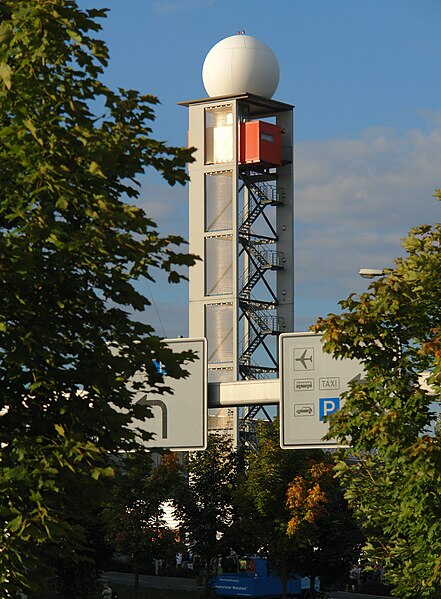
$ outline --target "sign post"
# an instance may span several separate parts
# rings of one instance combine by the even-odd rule
[[[157,366],[158,372],[164,376],[164,383],[173,389],[173,394],[155,394],[142,392],[136,397],[135,402],[149,405],[154,417],[143,421],[137,420],[132,421],[135,426],[153,433],[153,438],[147,442],[143,441],[142,445],[146,448],[165,448],[177,451],[204,450],[207,445],[207,421],[208,417],[207,396],[207,343],[205,338],[194,338],[190,339],[180,338],[163,341],[176,353],[191,350],[197,354],[198,359],[184,364],[184,368],[189,372],[189,377],[177,379],[168,377],[163,365],[158,362]]]
[[[320,334],[308,333],[289,333],[280,335],[279,346],[280,388],[280,443],[282,448],[295,449],[337,447],[336,440],[322,440],[329,430],[329,426],[323,419],[338,410],[342,404],[341,396],[348,388],[349,381],[361,377],[363,370],[361,363],[357,360],[347,359],[341,360],[323,352]]]

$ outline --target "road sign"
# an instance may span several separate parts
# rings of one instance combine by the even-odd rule
[[[348,389],[348,381],[361,376],[363,369],[359,361],[350,359],[338,360],[323,352],[321,341],[321,335],[312,333],[288,333],[280,335],[279,346],[280,390],[280,427],[281,447],[294,449],[336,447],[336,440],[323,441],[323,437],[327,434],[329,427],[328,423],[324,422],[325,417],[333,413],[342,406],[341,394]]]
[[[197,354],[199,359],[184,364],[184,368],[190,373],[187,378],[175,379],[167,376],[165,366],[158,361],[155,366],[159,374],[164,375],[164,384],[173,389],[174,394],[156,394],[141,392],[135,397],[135,402],[146,404],[151,408],[154,417],[144,421],[134,420],[133,425],[155,434],[152,440],[141,444],[147,448],[168,448],[176,451],[197,450],[205,449],[207,445],[207,420],[208,416],[207,399],[207,343],[205,338],[180,338],[164,340],[174,353],[191,350]]]

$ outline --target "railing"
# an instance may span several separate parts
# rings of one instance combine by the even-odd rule
[[[278,205],[282,203],[281,195],[283,197],[284,192],[279,193],[276,186],[272,184],[261,182],[254,182],[250,176],[242,174],[242,179],[250,192],[248,204],[242,211],[239,216],[239,227],[249,230],[254,221],[255,221],[266,205]]]
[[[277,242],[278,236],[273,224],[264,212],[268,206],[276,206],[282,204],[286,194],[284,189],[277,186],[274,182],[276,178],[262,173],[242,172],[240,176],[248,191],[247,203],[239,216],[239,238],[248,258],[247,268],[240,277],[239,284],[239,296],[242,313],[248,322],[245,334],[239,348],[239,365],[242,376],[246,378],[269,378],[269,374],[277,371],[277,365],[274,357],[272,366],[264,366],[256,364],[252,359],[253,353],[260,347],[264,347],[267,353],[272,356],[265,343],[265,336],[270,335],[276,335],[283,331],[284,318],[272,315],[268,310],[276,310],[278,304],[276,294],[272,292],[271,288],[265,278],[265,273],[270,270],[276,270],[284,268],[285,257],[284,253],[268,249],[266,246]],[[258,300],[252,297],[251,292],[259,281],[263,281],[272,297],[270,301]],[[268,228],[268,236],[254,234],[251,229],[254,223],[261,215]]]
[[[263,276],[264,271],[269,270],[278,270],[284,268],[284,253],[267,249],[261,250],[254,245],[248,244],[247,249],[252,256],[256,259],[255,263],[252,259],[249,266],[242,275],[239,281],[239,295],[242,297],[246,296]]]
[[[258,309],[250,303],[247,312],[247,317],[251,320],[249,332],[245,335],[241,346],[240,357],[239,361],[248,364],[252,354],[259,346],[267,335],[282,333],[284,321],[283,317],[274,316],[265,310]]]

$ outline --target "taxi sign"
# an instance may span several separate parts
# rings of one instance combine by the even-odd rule
[[[308,332],[282,334],[279,339],[280,381],[280,443],[282,448],[294,449],[338,447],[336,440],[322,440],[330,428],[325,418],[342,407],[341,394],[349,389],[348,382],[356,378],[361,378],[363,370],[361,363],[353,359],[336,359],[330,354],[324,353],[321,341],[321,335]]]

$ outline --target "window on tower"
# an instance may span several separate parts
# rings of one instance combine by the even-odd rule
[[[233,294],[233,240],[232,235],[223,235],[221,236],[206,237],[205,242],[205,254],[204,258],[205,272],[205,296],[225,295]]]
[[[224,171],[222,172],[207,173],[205,176],[205,232],[232,230],[233,226],[233,209],[232,171]]]
[[[219,364],[225,364],[233,362],[233,305],[230,303],[216,303],[205,305],[205,327],[208,346],[208,365]]]
[[[211,164],[231,163],[233,159],[233,120],[232,105],[209,108],[205,109],[205,164]]]

